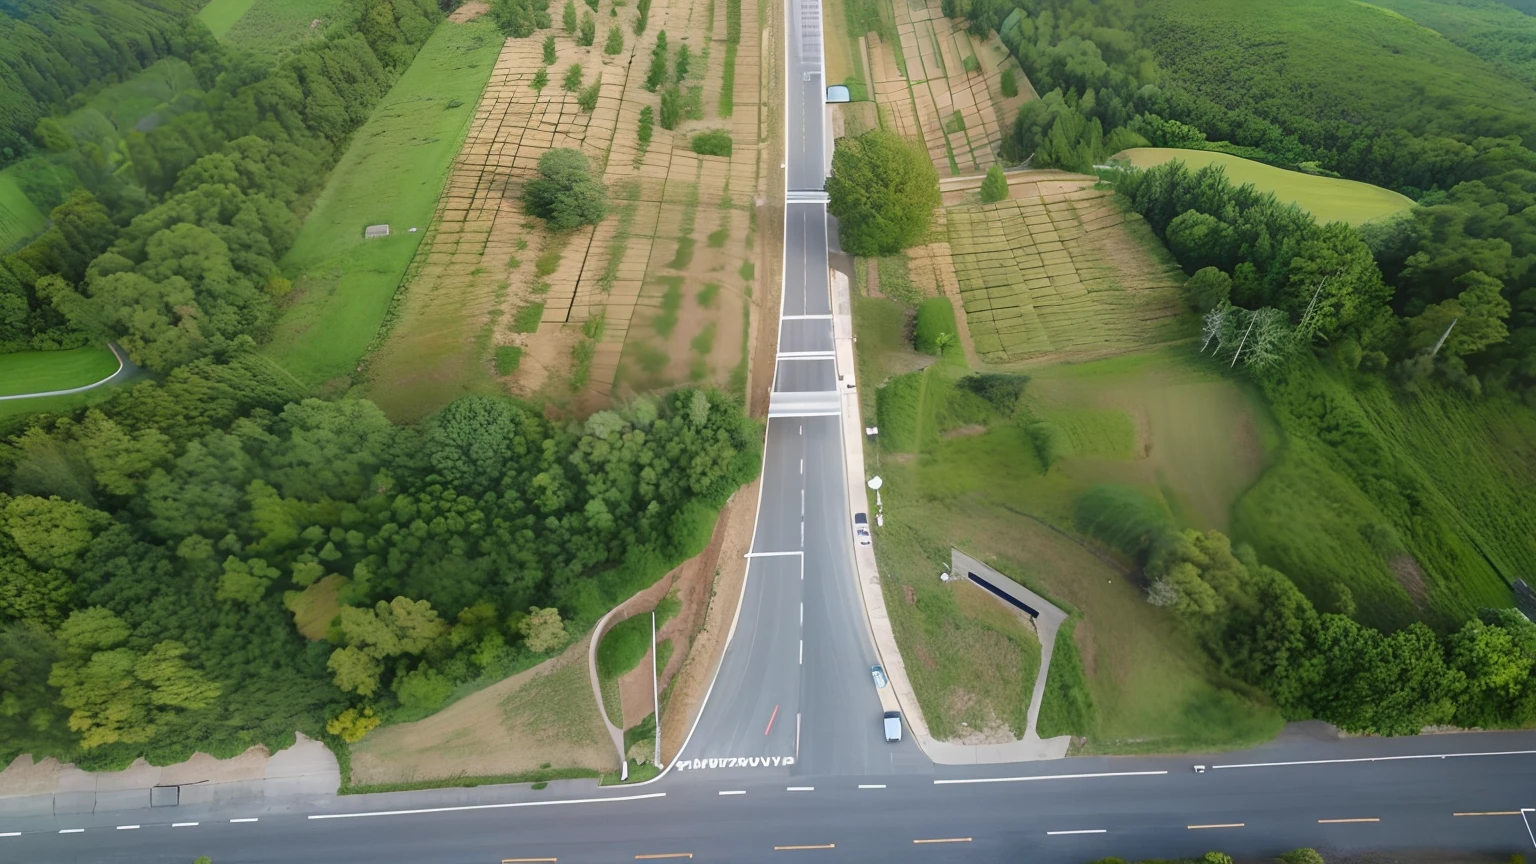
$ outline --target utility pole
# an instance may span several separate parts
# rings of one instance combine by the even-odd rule
[[[1435,345],[1430,355],[1433,360],[1443,345],[1452,329],[1459,319],[1454,317]]]
[[[1229,368],[1234,368],[1237,360],[1240,356],[1247,337],[1252,329],[1257,316],[1255,315],[1250,315],[1250,320],[1249,325],[1245,332],[1235,353]]]
[[[661,753],[661,723],[659,707],[659,672],[658,667],[656,615],[653,609],[651,613],[652,641],[653,673],[653,691],[655,726],[654,753],[653,765],[660,767]]]

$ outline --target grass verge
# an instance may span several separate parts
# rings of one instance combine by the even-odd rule
[[[95,383],[113,374],[118,369],[118,361],[110,350],[100,345],[60,351],[26,351],[0,355],[0,396],[4,396],[69,389]]]

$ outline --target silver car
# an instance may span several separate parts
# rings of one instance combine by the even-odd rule
[[[871,544],[871,537],[869,529],[867,514],[862,512],[854,514],[853,518],[854,524],[854,533],[859,544],[867,546]]]

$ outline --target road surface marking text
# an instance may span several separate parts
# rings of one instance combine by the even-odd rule
[[[1375,823],[1380,822],[1380,818],[1341,818],[1339,819],[1321,819],[1317,820],[1319,824],[1333,824],[1356,823]]]
[[[1245,823],[1224,823],[1220,824],[1213,824],[1191,825],[1187,826],[1187,830],[1221,829],[1228,828],[1240,828],[1245,827]]]
[[[1047,835],[1068,835],[1091,834],[1100,834],[1107,833],[1107,829],[1078,829],[1076,830],[1069,830],[1047,831]]]
[[[932,781],[937,785],[985,783],[1020,782],[1051,780],[1103,778],[1108,777],[1147,776],[1167,775],[1167,770],[1153,771],[1121,772],[1090,773],[992,778],[942,779]]]
[[[800,845],[778,846],[773,847],[775,851],[819,850],[822,849],[834,849],[836,844],[828,843],[830,844],[810,845]]]
[[[356,818],[427,814],[445,812],[452,812],[575,804],[603,803],[642,800],[666,797],[665,791],[636,795],[599,798],[499,803],[495,804],[467,805],[420,809],[350,813],[320,814],[307,816],[308,820]]]
[[[967,837],[962,838],[946,838],[924,839],[914,839],[913,844],[930,844],[959,843],[972,842],[973,838]]]
[[[678,770],[694,770],[741,767],[788,767],[796,764],[793,756],[736,757],[698,758],[690,760],[678,760],[675,766]]]
[[[718,796],[746,795],[746,790],[723,790],[718,792]]]

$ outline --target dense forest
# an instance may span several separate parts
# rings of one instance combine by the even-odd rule
[[[442,17],[436,0],[358,0],[326,34],[275,59],[226,52],[181,5],[122,4],[143,11],[142,26],[105,35],[118,18],[80,16],[100,3],[24,6],[7,25],[54,35],[8,68],[26,82],[27,115],[7,113],[19,153],[67,166],[78,183],[63,192],[46,232],[0,262],[0,350],[114,337],[154,375],[92,409],[23,419],[0,444],[0,766],[20,753],[59,757],[93,769],[123,767],[140,755],[164,765],[200,751],[228,757],[257,742],[282,747],[299,731],[335,742],[356,740],[380,723],[424,716],[454,697],[562,649],[615,604],[705,545],[720,504],[757,471],[760,433],[724,395],[687,389],[573,422],[509,399],[468,398],[416,426],[396,427],[370,401],[317,401],[254,350],[288,287],[276,266],[332,163]],[[152,128],[125,130],[121,153],[73,137],[56,118],[83,94],[126,77],[164,55],[189,63],[198,86]],[[25,71],[57,67],[83,46],[139,46],[73,76]]]
[[[296,236],[299,213],[356,130],[442,17],[435,0],[355,0],[323,41],[308,43],[280,59],[227,52],[187,10],[162,16],[163,52],[188,57],[199,87],[179,98],[175,115],[147,130],[122,130],[122,153],[74,137],[54,117],[42,117],[27,132],[32,146],[66,168],[79,185],[52,210],[49,230],[0,262],[0,350],[59,347],[108,338],[117,340],[140,365],[160,373],[202,357],[226,358],[262,340],[288,287],[276,264]],[[63,90],[38,77],[35,90],[28,89],[34,110],[68,101]],[[155,56],[128,55],[107,81],[126,77]],[[86,18],[81,27],[109,27],[113,21]],[[83,4],[66,3],[58,14],[74,16]]]

